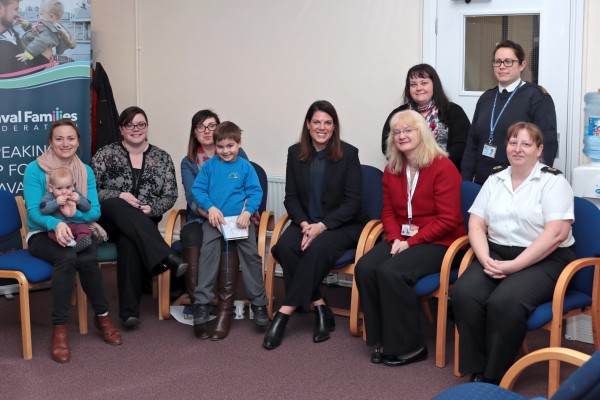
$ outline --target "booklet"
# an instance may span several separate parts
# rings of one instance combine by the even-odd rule
[[[248,238],[249,233],[247,228],[241,228],[237,226],[237,221],[238,216],[230,216],[228,217],[224,217],[225,221],[225,224],[221,224],[221,229],[223,236],[226,241],[233,240],[244,239]]]

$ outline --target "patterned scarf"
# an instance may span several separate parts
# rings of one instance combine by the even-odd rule
[[[70,170],[73,175],[77,190],[85,196],[88,194],[87,177],[87,171],[85,165],[76,154],[73,157],[70,161],[65,161],[58,158],[50,146],[42,155],[37,158],[37,162],[41,169],[46,172],[46,180],[48,184],[50,173],[56,168],[65,167]]]
[[[438,126],[440,123],[438,116],[439,109],[432,100],[430,103],[424,106],[417,106],[416,110],[422,115],[426,113],[425,120],[428,126],[437,140],[439,132]]]
[[[208,161],[211,157],[209,157],[207,153],[204,150],[202,146],[198,146],[197,152],[196,163],[198,165],[199,169],[201,169],[204,163]]]

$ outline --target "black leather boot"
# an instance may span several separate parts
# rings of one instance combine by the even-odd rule
[[[331,325],[331,318],[327,311],[328,306],[322,305],[315,306],[315,325],[313,335],[313,340],[315,343],[320,342],[327,340],[330,336],[330,332],[336,327]]]
[[[289,315],[279,312],[277,312],[274,317],[268,330],[264,338],[263,342],[263,346],[267,349],[275,349],[281,344],[285,329],[289,319]]]

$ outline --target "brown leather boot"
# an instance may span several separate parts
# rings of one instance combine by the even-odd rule
[[[51,351],[51,356],[54,361],[61,363],[66,363],[70,361],[71,357],[70,348],[68,342],[68,324],[62,325],[54,325],[52,336]]]
[[[190,304],[195,304],[194,291],[198,282],[198,277],[199,261],[200,251],[199,247],[195,246],[196,247],[189,247],[183,248],[182,253],[182,257],[184,261],[188,263],[188,268],[184,276],[185,288],[190,300]]]
[[[215,341],[224,339],[228,334],[230,329],[233,312],[233,305],[236,285],[239,268],[239,259],[237,253],[229,252],[228,257],[229,261],[227,269],[227,258],[225,253],[221,253],[221,259],[219,269],[217,284],[217,290],[218,306],[216,314],[216,318],[214,322],[211,335],[210,340]]]
[[[116,329],[108,315],[104,316],[99,316],[95,315],[94,322],[97,329],[102,332],[104,341],[112,345],[122,345],[122,340],[121,333]]]

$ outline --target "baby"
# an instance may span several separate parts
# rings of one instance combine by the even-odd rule
[[[74,247],[76,252],[78,252],[88,247],[91,243],[91,231],[87,224],[74,223],[69,222],[69,218],[75,216],[77,209],[85,212],[91,208],[91,202],[74,188],[74,179],[70,170],[66,168],[57,168],[51,172],[49,177],[48,190],[43,197],[40,206],[41,213],[45,215],[51,215],[67,223],[75,239],[70,242],[67,246]],[[48,235],[52,240],[57,241],[55,232],[48,232]]]
[[[54,0],[46,0],[41,3],[39,10],[39,20],[36,24],[31,25],[26,21],[21,21],[23,28],[27,31],[21,39],[25,51],[15,56],[19,61],[24,62],[31,60],[41,54],[51,59],[52,48],[56,48],[56,53],[61,54],[69,48],[74,48],[76,44],[70,35],[63,26],[59,22],[64,13],[64,6],[62,2]]]

